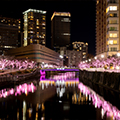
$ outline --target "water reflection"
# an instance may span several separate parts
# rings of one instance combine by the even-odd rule
[[[88,87],[87,87],[82,83],[81,82],[78,86],[78,87],[82,93],[86,95],[86,96],[89,95],[89,99],[92,99],[92,102],[96,109],[97,108],[101,108],[101,117],[103,120],[104,115],[107,115],[107,117],[110,117],[114,120],[114,119],[119,120],[120,118],[120,111],[116,108],[118,107],[113,106],[112,104],[107,101],[105,101],[103,97],[100,96],[94,91]]]
[[[12,88],[8,90],[7,89],[7,88],[0,90],[0,98],[3,98],[1,97],[6,98],[8,96],[13,95],[18,96],[16,95],[21,95],[23,93],[27,95],[30,91],[31,92],[33,93],[36,89],[36,88],[33,83],[29,84],[26,83],[22,84],[14,88]]]
[[[34,120],[32,119],[39,120],[66,120],[64,119],[71,120],[83,119],[85,120],[89,119],[96,120],[115,120],[113,119],[119,120],[120,118],[120,111],[114,106],[110,103],[104,100],[104,98],[100,96],[94,91],[80,82],[79,81],[78,77],[75,72],[68,72],[66,73],[61,73],[57,75],[51,75],[49,79],[46,79],[44,73],[40,78],[40,80],[36,80],[37,85],[36,86],[34,82],[25,83],[10,89],[5,88],[0,91],[0,98],[7,98],[5,99],[1,99],[0,104],[0,113],[4,113],[0,115],[0,119],[9,119],[13,120],[17,118],[17,120]],[[86,113],[86,115],[83,114]]]

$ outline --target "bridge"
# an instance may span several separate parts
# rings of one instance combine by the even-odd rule
[[[78,71],[79,71],[79,68],[43,68],[40,70],[40,74],[45,74],[45,71],[63,71],[70,72],[75,71],[73,72]]]

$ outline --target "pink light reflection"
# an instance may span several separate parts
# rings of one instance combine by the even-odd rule
[[[34,93],[33,92],[37,89],[36,88],[33,83],[29,84],[24,83],[24,84],[17,86],[14,90],[14,88],[9,89],[11,90],[6,91],[6,89],[2,89],[0,92],[0,98],[3,98],[1,97],[6,98],[8,96],[13,95],[18,96],[16,95],[21,95],[22,93],[27,94],[30,92]]]
[[[117,120],[120,119],[120,111],[114,106],[110,103],[106,101],[100,96],[93,91],[93,90],[88,87],[87,88],[84,84],[83,86],[83,83],[79,83],[78,87],[82,93],[83,91],[84,95],[86,92],[92,99],[93,105],[97,106],[98,108],[102,107],[104,111],[105,114],[105,111],[107,115],[113,115],[115,119],[116,118]]]

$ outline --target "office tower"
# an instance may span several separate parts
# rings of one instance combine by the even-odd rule
[[[119,4],[119,0],[97,0],[96,7],[96,55],[98,55],[98,56],[103,54],[104,55],[107,57],[108,56],[116,55],[117,53],[118,51],[119,53],[120,47],[120,40],[119,36],[120,32],[120,27],[119,23],[120,19]]]
[[[72,43],[73,47],[73,50],[78,51],[80,51],[82,54],[82,60],[86,60],[87,59],[88,51],[88,43],[80,42],[75,41],[75,42]]]
[[[9,18],[0,16],[0,55],[4,54],[5,52],[6,51],[12,48],[14,48],[18,47],[19,43],[18,38],[19,40],[18,36],[20,33],[20,20],[18,19]]]
[[[46,11],[39,10],[33,9],[30,9],[26,10],[24,13],[23,11],[24,25],[24,45],[22,46],[26,46],[32,44],[40,44],[45,45],[46,43]]]
[[[67,46],[67,48],[70,44],[70,28],[71,18],[71,14],[68,12],[54,12],[51,18],[51,45],[52,49],[57,50],[55,51],[59,51],[60,47],[64,47]]]

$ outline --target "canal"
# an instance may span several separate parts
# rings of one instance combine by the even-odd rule
[[[48,76],[43,75],[38,78],[34,79],[27,80],[27,82],[23,82],[19,84],[15,84],[11,86],[7,87],[1,88],[0,93],[0,120],[119,120],[120,118],[120,94],[106,88],[90,83],[86,85],[82,83],[79,79],[79,75],[78,72],[68,72],[64,73],[60,73]]]

